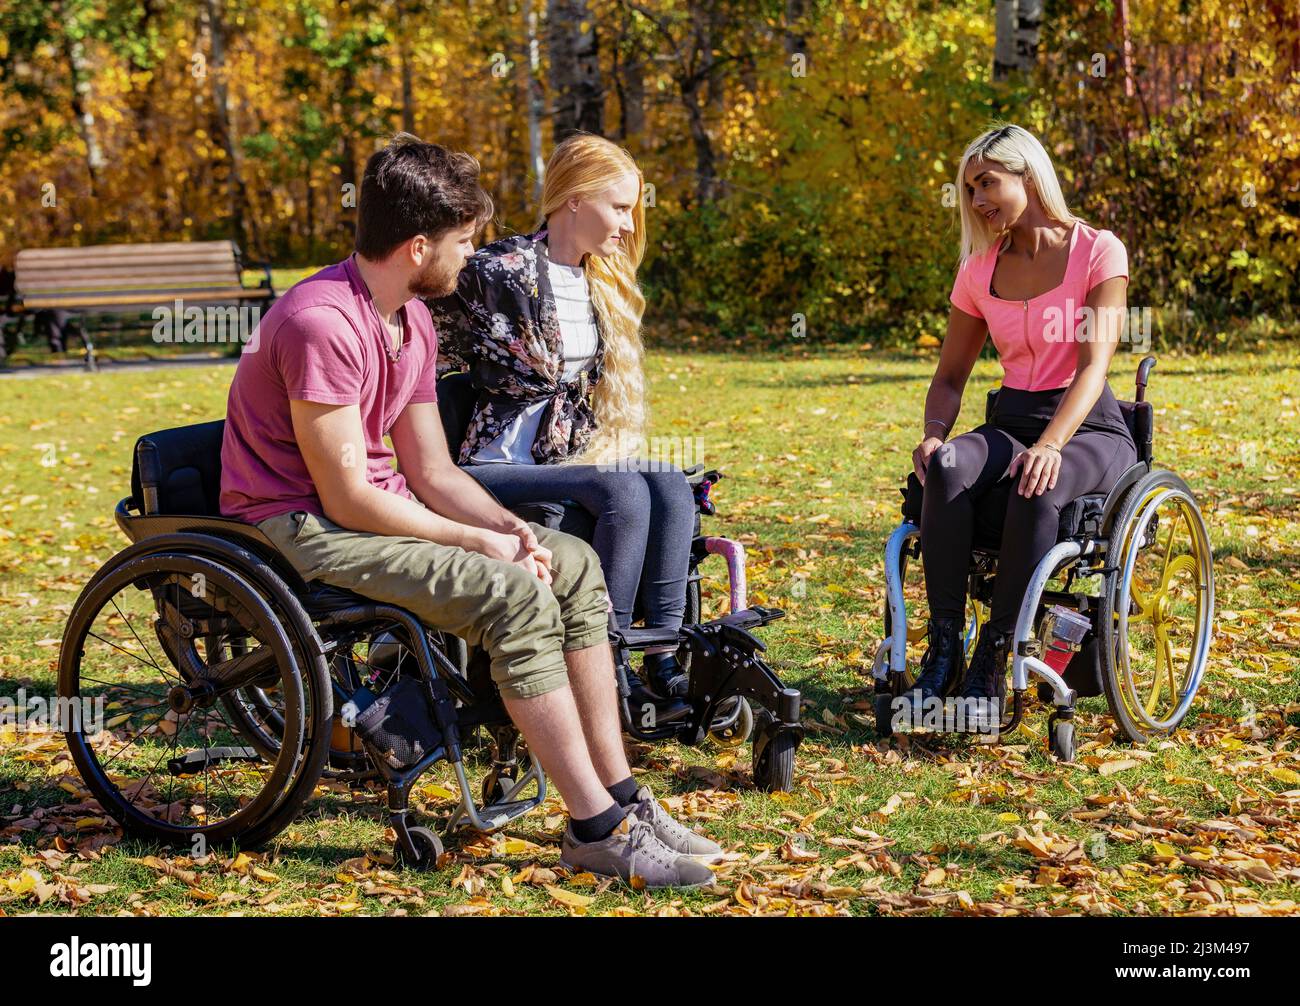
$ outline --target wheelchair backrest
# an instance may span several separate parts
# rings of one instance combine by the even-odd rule
[[[468,373],[457,373],[444,376],[437,383],[438,405],[449,452],[453,460],[457,459],[466,434],[477,398],[477,392]]]
[[[210,422],[159,431],[140,437],[135,446],[132,473],[132,495],[144,515],[175,514],[191,516],[220,516],[219,504],[221,471],[221,451],[224,429],[224,419]]]

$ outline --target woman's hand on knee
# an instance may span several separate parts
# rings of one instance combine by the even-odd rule
[[[1052,447],[1036,444],[1016,456],[1009,465],[1008,474],[1013,478],[1019,470],[1020,478],[1016,493],[1027,498],[1042,494],[1055,487],[1060,472],[1061,456],[1060,451]]]
[[[914,450],[913,455],[914,469],[919,481],[924,485],[925,479],[925,473],[931,456],[943,445],[944,441],[937,437],[926,437]]]

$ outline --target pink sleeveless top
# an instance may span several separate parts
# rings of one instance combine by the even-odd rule
[[[1030,300],[1005,300],[989,292],[1000,244],[961,263],[949,300],[962,312],[985,321],[1004,370],[1003,386],[1032,391],[1064,388],[1070,384],[1077,368],[1077,342],[1089,338],[1097,331],[1084,310],[1089,292],[1104,280],[1128,275],[1127,253],[1123,244],[1110,230],[1097,230],[1078,220],[1072,230],[1067,268],[1061,285]]]

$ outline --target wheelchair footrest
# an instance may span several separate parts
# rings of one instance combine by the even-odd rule
[[[262,760],[260,754],[252,747],[223,746],[192,750],[179,757],[168,759],[167,766],[170,775],[177,776],[198,773],[210,767],[231,761],[241,761],[254,762]]]
[[[531,811],[541,804],[541,800],[535,797],[526,799],[501,802],[477,808],[476,812],[483,823],[487,825],[490,830],[497,830],[509,822]]]

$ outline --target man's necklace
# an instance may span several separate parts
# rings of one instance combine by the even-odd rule
[[[379,313],[372,294],[358,267],[357,275],[366,291],[367,297],[376,320],[385,334],[385,346],[388,357],[392,362],[398,362],[401,358],[405,340],[405,334],[401,308],[394,312],[397,328],[397,348],[393,350],[393,342],[391,329]]]

